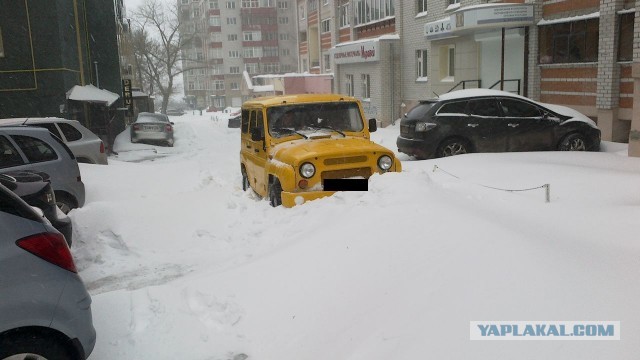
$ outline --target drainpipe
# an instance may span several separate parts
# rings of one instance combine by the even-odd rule
[[[99,61],[94,61],[95,68],[96,80],[96,87],[99,88],[100,88],[99,79],[98,62]]]

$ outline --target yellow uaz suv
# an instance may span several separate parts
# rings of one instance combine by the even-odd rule
[[[356,98],[333,94],[304,94],[258,98],[244,102],[241,113],[241,170],[244,190],[251,188],[262,197],[268,197],[272,206],[282,205],[289,207],[345,190],[366,190],[368,178],[374,173],[401,172],[401,164],[391,150],[370,141],[369,133],[376,130],[376,120],[372,119],[365,123],[361,104]]]

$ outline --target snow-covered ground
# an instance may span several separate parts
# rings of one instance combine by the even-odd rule
[[[98,341],[91,360],[144,359],[239,360],[246,358],[259,360],[308,359],[395,360],[418,359],[636,359],[640,353],[640,239],[637,228],[640,217],[640,159],[626,156],[626,145],[605,143],[601,153],[527,153],[475,154],[417,162],[401,154],[404,172],[372,176],[368,192],[339,193],[292,209],[271,208],[267,201],[241,190],[239,129],[231,129],[211,114],[175,116],[175,148],[128,143],[128,130],[119,136],[108,166],[80,164],[87,192],[87,205],[70,213],[74,223],[74,255],[80,273],[93,297],[93,312]],[[621,322],[621,341],[470,341],[469,321],[604,320]],[[394,150],[398,125],[373,133],[375,141]],[[517,189],[534,188],[550,183],[550,203],[545,202],[545,188],[522,192],[506,192],[490,188]]]

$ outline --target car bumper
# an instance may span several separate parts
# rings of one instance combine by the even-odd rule
[[[424,159],[434,158],[436,154],[437,148],[437,144],[434,142],[430,142],[423,139],[409,139],[399,136],[397,139],[397,143],[398,151],[409,155]]]
[[[281,194],[282,204],[285,207],[290,208],[297,205],[301,205],[309,201],[333,195],[336,192],[332,191],[321,191],[299,192],[284,192],[284,190]]]

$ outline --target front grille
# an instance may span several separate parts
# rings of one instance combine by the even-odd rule
[[[358,168],[338,170],[329,171],[325,171],[321,173],[322,180],[327,179],[341,179],[355,177],[363,177],[368,179],[371,175],[371,170],[368,166],[363,168]]]
[[[400,129],[400,133],[402,137],[411,139],[414,138],[415,134],[415,127],[412,123],[412,125],[402,125],[401,123]]]
[[[328,166],[333,165],[339,165],[357,163],[362,162],[366,162],[367,160],[367,156],[351,156],[353,157],[331,158],[324,160],[324,164]]]

